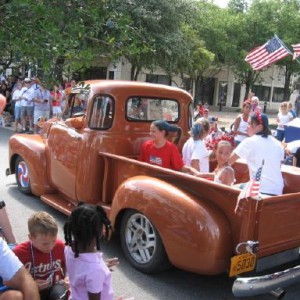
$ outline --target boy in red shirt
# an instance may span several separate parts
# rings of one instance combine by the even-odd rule
[[[54,218],[46,212],[36,212],[28,219],[29,241],[24,242],[16,246],[13,250],[25,267],[35,280],[38,286],[41,298],[46,300],[67,299],[68,282],[68,278],[64,277],[65,271],[64,243],[60,240],[57,239],[58,227]]]

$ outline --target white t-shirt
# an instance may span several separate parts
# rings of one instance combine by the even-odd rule
[[[206,148],[202,140],[194,140],[191,136],[186,142],[183,147],[182,153],[183,155],[183,161],[185,165],[190,166],[191,166],[191,161],[194,160],[199,160],[199,169],[201,173],[205,172],[209,172],[209,152]]]
[[[32,86],[28,88],[27,87],[23,87],[21,91],[23,92],[21,93],[23,97],[21,104],[21,106],[28,106],[32,107],[34,106],[34,102],[33,100],[36,96],[36,91],[34,87]]]
[[[248,138],[241,142],[233,152],[237,154],[241,158],[246,160],[249,170],[249,175],[251,179],[253,176],[262,165],[262,161],[264,160],[264,164],[262,169],[260,191],[261,193],[278,195],[282,193],[284,185],[283,179],[281,171],[281,163],[284,158],[284,151],[283,147],[280,142],[270,135],[266,138],[259,135],[255,135]]]
[[[284,126],[285,125],[293,119],[293,115],[289,112],[285,115],[283,115],[280,111],[277,116],[279,120],[279,124],[278,125],[277,130],[283,130],[285,129]]]
[[[23,265],[22,264],[15,254],[10,250],[6,242],[1,238],[0,239],[0,275],[3,279],[4,281],[8,281],[12,279],[12,278],[18,271]]]
[[[19,98],[22,94],[22,89],[16,89],[13,94],[12,99],[14,102],[15,100],[15,107],[21,107],[21,100],[18,100]]]

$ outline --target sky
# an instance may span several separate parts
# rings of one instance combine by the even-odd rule
[[[227,7],[227,5],[229,1],[227,0],[214,0],[214,3],[223,8]]]

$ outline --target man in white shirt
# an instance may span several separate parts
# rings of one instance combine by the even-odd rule
[[[12,98],[12,99],[15,103],[14,109],[15,125],[15,130],[17,133],[18,129],[18,124],[22,125],[21,122],[21,107],[22,93],[22,89],[23,85],[22,82],[18,82],[17,85],[17,87],[13,93]]]
[[[22,131],[25,132],[26,130],[26,123],[28,120],[29,124],[29,132],[33,134],[33,124],[34,104],[34,100],[36,96],[36,92],[35,88],[31,85],[32,82],[30,78],[25,78],[24,81],[24,86],[22,89],[21,115],[22,123]]]

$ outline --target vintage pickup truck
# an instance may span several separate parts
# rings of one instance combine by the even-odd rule
[[[161,271],[172,265],[182,269],[200,274],[214,275],[226,272],[237,277],[232,288],[235,296],[247,296],[272,292],[278,296],[283,296],[283,288],[300,280],[299,252],[300,240],[300,168],[283,166],[282,171],[285,183],[284,194],[259,200],[251,198],[242,199],[236,214],[235,209],[240,190],[187,174],[147,164],[137,160],[141,144],[149,138],[149,127],[153,120],[164,119],[181,127],[185,133],[179,145],[180,150],[188,136],[188,132],[193,122],[193,100],[189,93],[174,87],[137,82],[100,80],[83,82],[74,88],[69,96],[65,118],[48,120],[43,126],[40,133],[35,135],[14,134],[9,141],[9,167],[6,175],[15,174],[18,186],[22,192],[39,196],[41,200],[68,215],[79,201],[102,205],[107,212],[115,230],[119,234],[124,255],[135,268],[146,273]],[[247,165],[239,160],[234,166],[237,183],[249,181]]]

